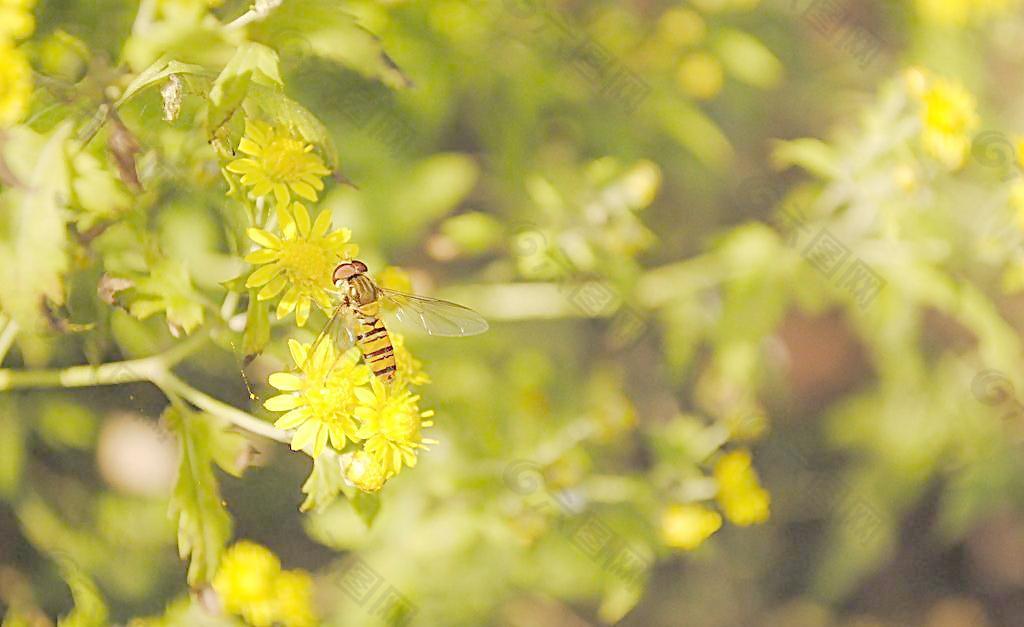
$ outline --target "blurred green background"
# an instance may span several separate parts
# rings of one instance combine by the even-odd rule
[[[1021,439],[1024,185],[1017,156],[1024,115],[1020,99],[1024,16],[1017,0],[694,0],[506,0],[207,2],[200,0],[0,0],[8,69],[15,54],[32,65],[30,98],[13,69],[0,71],[0,105],[13,109],[0,133],[0,323],[0,602],[6,625],[87,624],[244,625],[203,581],[188,586],[168,505],[181,460],[178,439],[160,419],[170,402],[142,370],[118,370],[123,360],[173,354],[178,379],[269,424],[267,376],[289,367],[287,338],[310,340],[325,320],[319,312],[303,330],[271,316],[269,342],[254,341],[247,293],[230,282],[247,271],[246,213],[220,172],[242,129],[239,115],[217,127],[217,98],[186,79],[181,111],[164,119],[169,72],[140,84],[139,75],[174,60],[216,77],[252,42],[267,46],[284,86],[245,85],[247,104],[298,129],[336,171],[316,204],[352,233],[371,269],[402,267],[416,291],[462,302],[489,318],[491,331],[473,338],[441,339],[408,333],[405,341],[432,378],[420,403],[436,411],[433,448],[383,489],[372,525],[361,496],[300,514],[310,459],[250,432],[241,477],[207,469],[234,524],[229,538],[263,544],[288,568],[310,573],[315,624],[342,625],[957,627],[1024,625],[1024,469]],[[70,187],[53,212],[19,182],[50,168],[47,139],[66,131]],[[158,305],[143,321],[114,297],[119,277]],[[15,26],[27,11],[35,27]]]

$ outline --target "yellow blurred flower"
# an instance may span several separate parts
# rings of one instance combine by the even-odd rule
[[[238,146],[239,151],[249,156],[236,159],[225,166],[228,171],[242,175],[241,183],[252,188],[252,195],[261,197],[273,192],[278,206],[287,206],[291,199],[290,191],[309,201],[316,201],[318,191],[323,189],[322,177],[330,174],[319,155],[313,152],[313,145],[292,136],[287,131],[256,120],[246,120],[245,134]]]
[[[416,463],[416,451],[436,441],[421,438],[421,429],[434,424],[428,419],[434,415],[433,410],[420,411],[418,405],[419,397],[393,383],[390,389],[375,377],[371,381],[371,391],[361,387],[355,391],[360,403],[354,413],[362,423],[357,435],[365,441],[363,449],[379,463],[385,475],[389,477],[398,473],[404,466],[413,467]]]
[[[346,470],[346,478],[359,489],[365,492],[376,492],[384,485],[389,478],[376,458],[364,451],[357,451],[353,456]]]
[[[698,504],[681,504],[671,506],[663,512],[661,519],[661,535],[664,542],[667,546],[689,551],[697,548],[707,539],[722,527],[722,518],[720,514],[708,508]]]
[[[9,40],[24,39],[33,33],[35,26],[35,22],[32,10],[35,4],[35,0],[0,0],[0,40]]]
[[[0,41],[0,128],[10,126],[18,122],[25,116],[31,96],[33,84],[31,67],[22,52],[9,43]],[[4,17],[0,12],[0,25]]]
[[[292,627],[307,627],[318,624],[312,608],[312,580],[309,574],[300,570],[282,571],[278,558],[268,549],[255,543],[243,540],[230,547],[225,554],[212,584],[225,610],[230,613],[241,616],[253,627],[269,627],[276,624]]]
[[[1017,4],[1016,0],[916,0],[917,11],[924,20],[946,26],[957,26],[962,27],[974,20],[987,19],[1007,12]]]
[[[361,358],[357,348],[353,348],[339,356],[332,340],[326,337],[317,347],[313,354],[309,355],[310,345],[304,345],[295,340],[289,340],[289,351],[301,373],[281,372],[272,374],[269,379],[270,384],[284,393],[267,399],[264,405],[270,411],[287,412],[274,423],[278,429],[295,429],[291,444],[292,450],[303,450],[312,445],[312,457],[318,457],[329,440],[334,449],[341,451],[348,441],[358,442],[361,438],[354,415],[359,391],[370,392],[364,387],[371,377],[368,368],[360,362]]]
[[[711,99],[719,93],[723,85],[724,79],[722,66],[718,59],[706,52],[695,52],[685,56],[678,68],[676,77],[679,84],[686,93],[698,99]]]
[[[718,484],[717,501],[730,522],[740,526],[748,526],[766,521],[770,514],[770,494],[761,487],[757,474],[753,468],[750,452],[744,449],[731,452],[722,456],[715,465],[714,474]]]
[[[933,78],[916,68],[907,73],[907,81],[912,92],[921,102],[922,140],[925,151],[953,171],[963,165],[972,140],[972,134],[979,124],[974,96],[960,84],[940,77]]]
[[[691,9],[678,7],[667,10],[660,16],[657,26],[658,37],[675,46],[685,47],[699,44],[704,38],[707,28],[704,19],[695,11]]]
[[[280,571],[280,561],[269,549],[254,543],[242,540],[231,547],[224,554],[218,571],[213,580],[212,585],[227,612],[241,616],[252,625],[256,627],[271,626],[277,614],[274,601],[272,583]]]
[[[301,203],[295,202],[291,212],[279,206],[277,212],[282,238],[262,229],[251,228],[247,231],[249,236],[260,248],[246,256],[246,261],[255,265],[265,264],[250,275],[245,283],[248,288],[260,287],[257,297],[260,301],[272,299],[285,291],[275,310],[279,320],[295,310],[297,326],[304,326],[309,317],[312,301],[326,311],[333,307],[331,294],[334,289],[332,278],[333,270],[342,259],[352,259],[358,252],[358,246],[350,243],[351,231],[345,228],[329,234],[331,219],[329,210],[322,210],[312,224],[307,209]]]
[[[318,623],[312,608],[312,579],[307,572],[299,570],[282,571],[274,580],[274,592],[277,609],[278,621],[287,627],[311,627]]]

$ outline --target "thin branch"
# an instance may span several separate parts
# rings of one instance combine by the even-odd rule
[[[241,428],[258,435],[284,443],[288,443],[292,440],[287,432],[275,428],[268,423],[248,413],[216,399],[192,387],[168,371],[156,372],[151,381],[169,395],[174,394],[186,400],[196,407],[211,414],[221,417]]]

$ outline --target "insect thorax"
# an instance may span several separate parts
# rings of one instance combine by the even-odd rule
[[[376,304],[378,297],[376,287],[370,278],[363,275],[357,275],[350,278],[347,283],[347,290],[349,299],[352,305],[364,310],[369,305]]]

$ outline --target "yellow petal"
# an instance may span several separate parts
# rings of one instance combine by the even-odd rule
[[[306,359],[307,351],[307,347],[303,345],[295,339],[289,339],[288,346],[289,350],[294,361],[298,366],[302,366]]]
[[[280,249],[282,245],[281,241],[278,237],[271,233],[262,229],[254,228],[248,228],[246,232],[250,239],[259,245],[271,249]]]
[[[323,237],[327,232],[330,227],[332,217],[330,211],[325,209],[318,214],[311,229],[310,235],[310,239],[317,239]]]
[[[300,202],[296,202],[292,205],[294,217],[300,233],[303,238],[309,238],[310,230],[310,217],[308,211],[304,205]]]
[[[356,388],[354,392],[359,402],[368,406],[374,406],[376,403],[376,397],[368,388]],[[357,408],[356,412],[360,411]]]
[[[269,410],[277,412],[288,411],[294,409],[302,404],[302,398],[294,394],[281,394],[267,399],[264,403],[264,407]]]
[[[278,319],[281,319],[285,317],[294,310],[298,295],[298,291],[293,285],[285,294],[279,302],[277,307],[276,314]]]
[[[294,181],[289,185],[297,195],[310,201],[317,201],[317,192],[312,186],[307,183],[300,181]]]
[[[258,163],[252,159],[246,158],[238,158],[226,165],[225,168],[230,172],[244,175],[261,171]]]
[[[290,411],[283,415],[274,423],[274,427],[280,429],[292,429],[297,427],[307,420],[311,414],[311,410],[307,405]]]
[[[259,287],[268,283],[284,270],[279,263],[273,263],[262,267],[254,271],[247,279],[245,285],[248,288]]]
[[[317,420],[309,420],[297,429],[292,439],[291,448],[294,450],[303,450],[313,443],[316,438],[322,424]]]
[[[277,183],[273,185],[273,190],[278,206],[287,206],[290,200],[290,195],[287,186],[283,183]]]
[[[286,372],[278,372],[270,375],[269,380],[270,385],[279,390],[284,391],[296,391],[302,389],[303,385],[303,380],[295,374]]]
[[[349,241],[351,237],[351,229],[343,228],[332,233],[325,238],[326,244],[332,248],[340,247]]]
[[[313,457],[319,457],[327,443],[329,434],[329,431],[326,425],[322,425],[320,429],[318,430],[314,446]]]
[[[251,264],[259,265],[274,261],[280,258],[280,252],[276,250],[265,248],[261,248],[246,255],[245,261]]]
[[[296,322],[299,327],[304,326],[308,319],[310,314],[311,305],[311,301],[307,296],[299,301],[296,312]],[[327,342],[323,343],[327,345]]]
[[[279,294],[287,284],[287,279],[285,275],[281,274],[261,288],[257,295],[257,300],[260,301],[270,300]]]
[[[263,151],[259,145],[247,137],[243,137],[240,141],[238,146],[238,150],[244,153],[257,157],[261,156]]]

